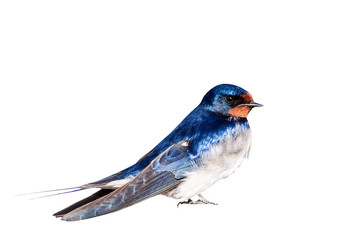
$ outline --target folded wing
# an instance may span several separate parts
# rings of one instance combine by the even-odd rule
[[[110,213],[128,207],[144,200],[175,188],[181,181],[185,172],[192,171],[196,165],[188,149],[190,142],[182,141],[170,147],[156,158],[140,173],[133,179],[121,187],[115,190],[103,189],[88,197],[54,214],[54,216],[63,218],[61,220],[72,221],[86,219]]]

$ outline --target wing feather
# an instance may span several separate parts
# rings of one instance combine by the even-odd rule
[[[57,213],[56,216],[62,217],[62,220],[71,221],[75,221],[99,216],[123,209],[140,202],[146,199],[168,191],[176,187],[181,181],[182,175],[177,172],[180,165],[182,174],[187,166],[191,167],[193,166],[187,149],[188,145],[183,143],[183,141],[170,147],[156,158],[155,160],[133,179],[121,187],[95,199],[93,201],[81,200],[87,202],[84,204],[79,204],[76,209],[77,203]],[[91,195],[88,199],[91,200]]]
[[[58,217],[62,217],[66,214],[80,207],[96,200],[114,191],[115,190],[105,189],[101,189],[88,197],[77,202],[64,209],[53,214],[53,216]]]

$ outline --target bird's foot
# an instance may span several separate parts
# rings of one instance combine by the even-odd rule
[[[182,201],[177,204],[177,207],[179,207],[179,205],[186,204],[195,204],[194,201],[193,201],[190,199],[186,200],[188,201]]]
[[[207,200],[200,194],[198,194],[198,195],[200,199],[196,202],[199,202],[201,204],[205,204],[218,205],[218,204]]]
[[[206,200],[201,194],[197,195],[201,198],[200,199],[196,201],[194,201],[190,199],[189,199],[186,201],[179,202],[177,205],[178,208],[180,206],[178,205],[187,204],[194,204],[192,205],[199,204],[206,204],[217,205],[219,204]]]

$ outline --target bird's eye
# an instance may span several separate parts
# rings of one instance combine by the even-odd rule
[[[226,102],[229,103],[233,103],[234,101],[234,97],[232,96],[226,96],[225,99]]]

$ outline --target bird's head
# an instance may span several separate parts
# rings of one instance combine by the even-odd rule
[[[205,106],[208,110],[212,111],[227,117],[242,118],[246,118],[249,113],[253,107],[259,107],[264,106],[253,101],[251,94],[245,90],[235,85],[227,84],[222,84],[216,86],[206,93],[201,103],[201,105]]]

